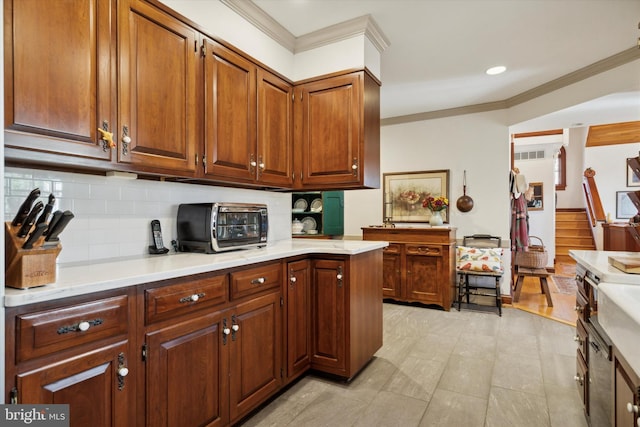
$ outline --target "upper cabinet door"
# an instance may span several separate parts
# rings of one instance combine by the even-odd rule
[[[379,188],[379,142],[380,136],[379,95],[379,87],[366,72],[362,71],[328,78],[301,85],[296,91],[296,122],[299,130],[296,136],[296,147],[300,149],[295,172],[302,175],[302,182],[296,182],[296,186],[312,189],[367,188]]]
[[[196,169],[197,119],[198,111],[196,85],[196,66],[199,57],[198,32],[145,2],[133,0],[123,0],[119,6],[119,57],[120,61],[119,90],[119,126],[114,136],[118,141],[118,162],[135,165],[137,170],[158,169],[168,170],[170,174],[192,176]]]
[[[204,40],[205,62],[204,82],[205,128],[205,175],[227,181],[232,180],[251,181],[255,179],[258,163],[258,154],[256,150],[256,66],[241,56],[214,41]]]
[[[53,154],[63,154],[91,159],[111,160],[112,150],[101,138],[98,128],[106,127],[110,131],[115,124],[116,108],[115,79],[115,18],[115,0],[59,0],[44,3],[40,0],[6,0],[4,4],[5,26],[5,127],[8,131],[5,146],[32,149],[30,156],[35,157]]]
[[[257,150],[258,156],[257,181],[262,184],[284,187],[292,187],[293,147],[293,104],[292,100],[293,88],[289,83],[266,71],[258,68],[257,77],[258,112],[257,133]]]

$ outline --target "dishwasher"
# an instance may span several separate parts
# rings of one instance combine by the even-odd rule
[[[612,404],[612,376],[611,372],[612,354],[612,350],[611,341],[598,322],[597,315],[590,316],[588,327],[589,342],[588,351],[589,394],[589,415],[590,425],[594,427],[611,426]]]

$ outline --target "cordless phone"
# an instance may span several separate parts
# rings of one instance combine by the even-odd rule
[[[170,251],[168,248],[164,247],[161,230],[160,221],[156,219],[151,221],[151,230],[152,234],[153,244],[149,246],[149,254],[165,254]]]

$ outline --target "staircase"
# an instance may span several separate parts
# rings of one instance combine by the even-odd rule
[[[596,248],[591,229],[585,209],[557,209],[555,215],[556,224],[555,245],[556,256],[555,263],[576,263],[569,255],[569,250],[573,249],[578,250],[595,250]]]

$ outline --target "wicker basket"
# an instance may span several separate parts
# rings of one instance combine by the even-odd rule
[[[529,242],[528,251],[522,251],[516,252],[514,264],[520,267],[529,268],[544,268],[547,266],[548,258],[548,253],[541,239],[535,236],[529,236]],[[535,245],[531,244],[531,239],[537,239],[540,243]]]

